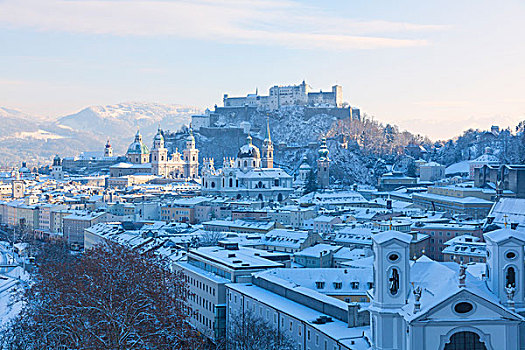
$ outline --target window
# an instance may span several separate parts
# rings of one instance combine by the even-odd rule
[[[511,260],[515,258],[516,257],[516,253],[512,251],[508,251],[505,255],[505,257],[509,260]]]
[[[335,282],[333,283],[334,285],[334,289],[342,289],[342,282]]]
[[[358,289],[359,287],[359,282],[351,282],[351,288],[354,289]]]
[[[505,286],[511,286],[515,287],[516,286],[515,269],[512,267],[508,267],[505,275],[506,281]]]
[[[323,289],[325,284],[325,282],[319,281],[315,282],[316,284],[316,288],[319,289]]]
[[[389,290],[390,294],[394,296],[398,294],[399,288],[399,272],[396,268],[392,268],[390,274],[388,281],[389,283]]]

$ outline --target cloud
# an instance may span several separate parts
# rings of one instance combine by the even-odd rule
[[[162,1],[134,0],[125,1],[81,0],[2,0],[0,4],[0,25],[15,28],[30,28],[41,31],[50,31],[123,36],[164,36],[211,41],[232,44],[250,44],[280,46],[304,49],[317,48],[343,50],[350,49],[369,49],[409,47],[427,45],[427,39],[411,38],[414,34],[447,29],[446,26],[383,21],[377,20],[369,21],[348,19],[295,1],[259,0],[214,0]],[[393,37],[402,33],[406,37]]]

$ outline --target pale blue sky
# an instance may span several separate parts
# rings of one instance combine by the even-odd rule
[[[345,100],[382,121],[398,124],[401,128],[439,138],[451,137],[470,127],[489,128],[492,123],[502,126],[514,125],[525,118],[525,23],[525,3],[521,1],[444,0],[438,1],[405,0],[389,1],[312,1],[240,0],[142,1],[36,0],[0,0],[0,106],[17,108],[32,114],[44,116],[70,114],[92,104],[110,104],[128,101],[149,101],[209,107],[221,102],[223,93],[238,95],[259,89],[263,93],[272,85],[298,83],[304,79],[315,89],[328,90],[335,82],[343,86]]]

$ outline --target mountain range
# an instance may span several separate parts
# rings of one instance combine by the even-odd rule
[[[60,117],[54,120],[43,120],[14,109],[0,107],[0,120],[2,124],[0,131],[0,165],[9,166],[17,165],[24,161],[31,165],[44,164],[48,163],[56,153],[62,156],[74,156],[84,151],[102,151],[107,138],[111,142],[117,154],[124,153],[126,147],[132,140],[138,128],[141,132],[145,140],[151,139],[160,125],[163,129],[176,130],[189,123],[192,115],[202,111],[198,108],[179,105],[154,103],[139,103],[133,102],[102,106],[91,106],[73,114]]]

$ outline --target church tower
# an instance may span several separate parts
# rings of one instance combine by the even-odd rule
[[[167,172],[168,150],[164,146],[164,139],[161,130],[159,126],[157,133],[154,138],[153,147],[151,151],[151,162],[152,170],[153,174],[160,176],[166,177],[168,175]]]
[[[23,198],[25,193],[25,185],[24,181],[20,179],[20,173],[17,168],[12,174],[12,198],[16,199]]]
[[[273,155],[274,151],[273,144],[271,140],[270,130],[269,123],[269,119],[267,119],[267,125],[266,136],[263,142],[262,149],[261,147],[262,155],[261,160],[262,162],[261,167],[264,168],[273,168]]]
[[[108,139],[105,146],[104,151],[104,157],[106,158],[113,157],[113,149],[110,143],[109,139]]]
[[[508,306],[508,301],[507,287],[513,287],[515,291],[513,300],[516,308],[523,308],[525,305],[524,299],[525,287],[524,256],[525,234],[520,231],[504,228],[484,234],[484,237],[487,243],[487,258],[486,271],[487,285],[492,292],[497,295],[502,304]]]
[[[319,188],[324,189],[329,187],[329,165],[330,167],[329,151],[326,143],[326,139],[327,138],[323,137],[321,143],[318,153],[317,168],[317,176],[318,184]]]
[[[51,171],[51,177],[56,180],[62,180],[64,179],[64,175],[63,171],[62,162],[61,158],[57,155],[53,158],[53,163]]]
[[[406,299],[409,291],[410,273],[410,252],[409,248],[412,236],[409,234],[391,230],[372,235],[374,257],[373,272],[374,276],[373,297],[370,309],[370,324],[372,336],[373,349],[403,349],[404,334],[391,334],[399,330],[402,319],[398,312],[406,303]]]
[[[184,176],[187,178],[198,178],[198,170],[199,162],[198,157],[199,151],[195,145],[195,138],[193,134],[193,131],[190,124],[189,135],[186,141],[186,147],[183,152],[184,164]]]

